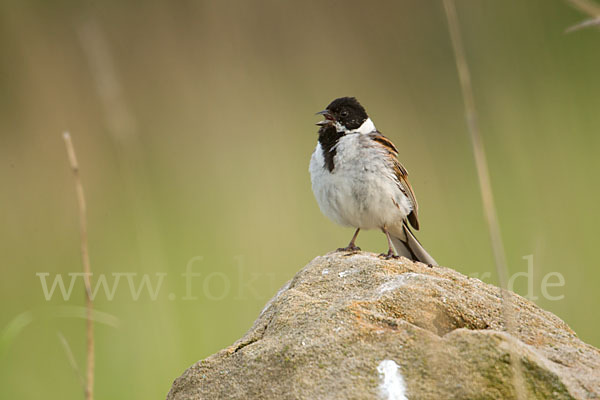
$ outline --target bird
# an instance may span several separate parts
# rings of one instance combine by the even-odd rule
[[[334,100],[322,111],[315,113],[325,118],[317,123],[319,127],[317,144],[310,161],[309,168],[313,193],[322,213],[338,225],[356,228],[349,245],[337,251],[356,252],[362,250],[355,244],[360,230],[380,229],[387,237],[388,252],[379,255],[387,259],[397,258],[401,256],[433,266],[438,265],[434,258],[427,252],[414,235],[411,229],[419,230],[418,207],[414,192],[408,180],[408,172],[398,160],[398,151],[392,142],[378,131],[365,109],[355,97],[341,97]]]

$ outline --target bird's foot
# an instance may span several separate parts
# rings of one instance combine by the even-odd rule
[[[379,254],[379,257],[381,257],[387,260],[392,259],[397,259],[401,257],[397,255],[396,255],[393,250],[390,249],[387,253],[383,253]]]
[[[351,244],[344,248],[338,248],[337,251],[340,252],[357,252],[361,251],[361,248],[353,244]]]

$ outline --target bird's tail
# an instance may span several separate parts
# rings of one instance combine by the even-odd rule
[[[398,255],[433,266],[437,266],[438,265],[434,258],[427,252],[414,235],[406,223],[403,223],[402,228],[402,233],[399,235],[391,235],[392,243]]]

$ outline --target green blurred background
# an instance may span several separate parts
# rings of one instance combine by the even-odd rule
[[[366,107],[379,129],[396,143],[420,202],[421,240],[442,265],[497,283],[442,1],[211,1],[149,1],[111,2],[7,0],[0,4],[0,176],[2,182],[0,247],[2,267],[0,314],[0,398],[82,398],[81,389],[57,333],[65,336],[81,369],[85,364],[85,321],[70,314],[84,302],[81,280],[67,302],[58,295],[46,302],[37,273],[64,274],[81,271],[76,197],[61,132],[70,130],[78,155],[88,202],[92,269],[96,274],[137,273],[157,282],[157,273],[166,274],[155,301],[145,291],[134,301],[124,277],[111,301],[100,291],[94,307],[111,317],[96,324],[97,398],[164,398],[172,381],[193,363],[231,344],[244,333],[276,290],[314,257],[346,244],[353,231],[336,226],[322,216],[313,198],[307,168],[316,140],[315,114],[337,96],[356,95]],[[533,293],[539,305],[563,318],[584,341],[600,347],[600,331],[597,250],[600,190],[598,186],[600,113],[600,32],[595,28],[564,35],[564,29],[586,18],[560,0],[461,1],[457,5],[511,274],[528,270],[525,256],[533,256]],[[379,232],[361,233],[358,244],[368,251],[384,251],[385,239]],[[566,284],[547,291],[561,300],[551,300],[540,291],[544,275],[560,271]],[[194,273],[191,301],[182,275],[191,259]],[[527,280],[519,278],[515,290],[527,294]]]

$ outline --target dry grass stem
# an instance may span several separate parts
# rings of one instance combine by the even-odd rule
[[[567,0],[571,5],[583,12],[594,18],[600,17],[600,6],[594,2],[590,0]]]
[[[472,89],[470,74],[460,34],[456,12],[453,0],[444,0],[448,20],[451,39],[455,55],[456,62],[466,113],[466,120],[473,150],[485,216],[492,244],[496,267],[501,287],[505,289],[507,282],[507,264],[493,195],[486,156],[481,135],[478,124],[476,111]]]
[[[567,0],[570,4],[582,12],[589,15],[592,18],[570,27],[565,30],[565,33],[570,33],[579,30],[600,25],[600,5],[597,4],[589,0]]]
[[[464,104],[468,129],[474,155],[484,212],[492,246],[498,278],[500,283],[503,302],[503,311],[505,326],[508,332],[514,331],[515,325],[510,294],[507,290],[507,283],[508,269],[500,227],[495,205],[486,155],[479,126],[473,93],[470,73],[462,40],[454,0],[443,0],[449,28],[450,37],[453,48]],[[525,391],[522,373],[520,369],[520,362],[512,357],[513,365],[515,366],[514,385],[518,399],[525,399],[524,395]]]
[[[162,265],[164,259],[163,248],[152,202],[152,195],[148,193],[148,188],[154,184],[148,179],[145,164],[145,157],[135,117],[125,98],[125,91],[118,73],[118,66],[112,53],[110,43],[100,24],[93,19],[82,22],[78,27],[78,35],[81,47],[86,57],[97,93],[103,109],[108,132],[114,141],[123,181],[124,191],[128,197],[135,220],[136,234],[138,245],[138,252],[141,264],[147,268],[153,265]]]
[[[84,280],[86,292],[86,310],[87,358],[86,368],[85,397],[86,400],[93,400],[94,374],[94,367],[95,363],[94,356],[94,343],[93,320],[92,316],[93,312],[93,305],[91,295],[91,267],[89,258],[86,207],[85,197],[80,175],[79,167],[70,134],[66,131],[63,135],[67,151],[69,162],[74,175],[79,212],[82,263],[84,272]]]
[[[586,28],[600,25],[600,18],[594,18],[596,19],[592,19],[586,20],[580,23],[570,27],[565,30],[565,33],[569,33]]]

